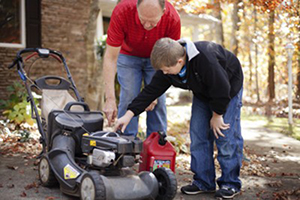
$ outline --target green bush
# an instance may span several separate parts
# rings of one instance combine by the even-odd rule
[[[107,35],[103,35],[100,39],[96,41],[96,53],[99,60],[102,60],[103,57],[105,52],[106,44]]]
[[[28,123],[29,125],[33,125],[34,121],[31,117],[31,107],[30,102],[27,102],[27,94],[26,90],[23,85],[19,82],[15,81],[12,85],[7,87],[7,90],[10,94],[9,99],[5,101],[3,99],[0,103],[1,103],[1,109],[4,109],[3,113],[9,120],[17,125],[19,125],[22,123]],[[33,92],[34,97],[34,101],[38,107],[38,100],[39,96],[34,93]]]

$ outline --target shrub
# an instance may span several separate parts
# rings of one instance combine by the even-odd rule
[[[3,113],[9,120],[17,125],[19,125],[22,123],[28,123],[29,125],[33,125],[34,121],[31,117],[31,107],[30,102],[27,101],[27,93],[23,85],[19,82],[15,81],[12,86],[7,86],[7,91],[11,93],[8,100],[4,101],[3,99],[1,102],[1,109],[4,109]],[[38,100],[40,96],[33,93],[35,103],[38,107],[39,104]]]

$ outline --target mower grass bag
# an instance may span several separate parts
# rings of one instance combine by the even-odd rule
[[[85,103],[78,92],[64,58],[61,53],[49,49],[29,48],[18,52],[16,58],[9,68],[17,67],[16,68],[28,92],[28,100],[30,101],[32,110],[32,117],[36,120],[41,137],[40,140],[43,146],[43,150],[40,156],[39,171],[39,178],[43,186],[50,187],[58,185],[63,193],[85,199],[94,200],[98,199],[102,200],[151,199],[172,199],[176,196],[177,184],[174,173],[168,168],[159,168],[152,172],[144,171],[137,173],[131,168],[139,163],[140,155],[143,147],[143,143],[139,138],[126,136],[121,133],[103,131],[103,114],[99,111],[90,111],[89,106]],[[24,54],[28,54],[24,61],[36,56],[39,59],[46,59],[50,57],[54,58],[63,64],[67,74],[68,80],[58,76],[43,76],[34,80],[27,76],[23,59]],[[37,106],[34,101],[32,92],[33,88],[42,94],[41,110],[43,115],[39,114]]]

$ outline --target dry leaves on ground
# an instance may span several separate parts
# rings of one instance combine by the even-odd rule
[[[39,141],[39,136],[40,136],[36,127],[30,127],[26,124],[22,124],[19,130],[17,128],[13,123],[6,123],[2,120],[0,120],[0,146],[1,154],[6,155],[21,153],[31,154],[32,155],[37,155],[41,152],[42,148],[42,147]]]

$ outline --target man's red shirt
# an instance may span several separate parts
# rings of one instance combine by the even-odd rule
[[[152,29],[148,31],[144,29],[139,19],[136,4],[137,6],[137,0],[123,0],[116,6],[112,14],[107,34],[108,36],[106,41],[108,45],[115,47],[121,46],[121,50],[120,53],[134,56],[148,58],[155,43],[159,39],[165,37],[169,37],[177,41],[180,37],[181,28],[180,19],[179,15],[172,5],[166,1],[165,9],[166,9],[157,26]]]

